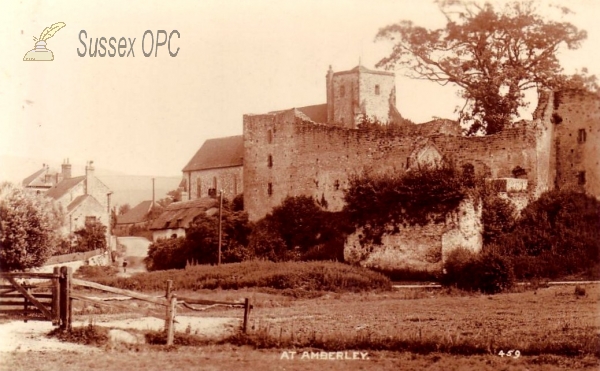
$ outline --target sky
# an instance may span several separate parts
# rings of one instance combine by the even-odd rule
[[[133,175],[177,176],[206,139],[243,134],[243,114],[265,112],[326,102],[324,77],[330,64],[336,72],[350,69],[360,63],[370,69],[392,49],[389,43],[373,41],[379,28],[405,19],[432,29],[444,27],[445,20],[433,1],[389,0],[295,0],[120,1],[3,1],[0,16],[0,156],[38,160],[58,166],[67,157],[74,165],[93,160],[97,167]],[[407,79],[399,69],[396,73],[397,107],[403,116],[416,122],[425,122],[434,117],[456,118],[455,107],[461,103],[453,88]],[[595,48],[600,45],[600,2],[593,0],[571,0],[567,4],[575,13],[564,19],[588,32],[588,38],[578,51],[561,51],[559,58],[568,73],[586,66],[592,74],[600,75]],[[101,37],[135,39],[133,50],[135,57],[80,57],[84,44]],[[39,37],[43,28],[62,21],[67,25],[46,42],[54,54],[53,62],[24,62],[23,56],[35,46],[34,36]],[[171,36],[171,52],[180,49],[176,57],[171,57],[166,45],[154,50],[149,58],[143,55],[142,40],[147,29],[144,50],[150,51],[150,34],[156,39],[159,30],[179,32]]]

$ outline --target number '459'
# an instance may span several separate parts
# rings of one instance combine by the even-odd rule
[[[518,350],[508,350],[505,354],[502,349],[498,354],[499,355],[502,357],[506,356],[509,357],[515,358],[515,359],[520,357],[520,351]]]

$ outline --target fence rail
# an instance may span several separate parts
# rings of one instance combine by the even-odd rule
[[[248,298],[238,302],[217,301],[188,297],[179,297],[173,292],[171,279],[166,282],[166,292],[164,297],[152,296],[133,291],[102,285],[98,283],[72,278],[72,267],[61,266],[63,267],[55,267],[53,273],[32,273],[28,272],[16,273],[0,273],[0,277],[10,283],[0,285],[0,314],[21,315],[41,314],[45,319],[50,321],[64,330],[71,330],[72,322],[72,300],[79,300],[92,303],[96,305],[114,307],[129,310],[130,308],[122,304],[108,303],[98,298],[89,297],[75,292],[74,287],[83,287],[120,295],[126,299],[135,299],[145,301],[165,308],[165,315],[162,317],[157,311],[142,310],[150,315],[165,318],[165,329],[167,333],[167,345],[172,345],[174,340],[174,325],[177,306],[180,305],[193,310],[202,310],[221,305],[244,308],[243,331],[247,333],[248,317],[252,306]],[[18,282],[17,279],[43,279],[50,280],[50,284],[31,284]],[[191,305],[204,305],[209,307],[201,308],[196,308]],[[42,289],[50,290],[50,292],[37,292]],[[115,300],[114,296],[108,300]],[[34,288],[36,292],[32,292]]]

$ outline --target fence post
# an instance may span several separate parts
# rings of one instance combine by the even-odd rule
[[[54,277],[51,279],[52,287],[52,323],[54,326],[60,324],[60,285],[58,276],[60,275],[60,267],[53,267],[53,274],[58,277]]]
[[[28,315],[28,305],[29,301],[28,301],[27,297],[24,297],[24,323],[27,323],[28,321],[27,317]],[[29,288],[26,289],[28,293],[31,293],[31,289]]]
[[[72,327],[72,319],[70,293],[71,288],[72,268],[64,266],[60,268],[61,275],[60,276],[60,313],[61,323],[60,327],[62,330],[66,330],[70,331]]]
[[[246,333],[247,333],[247,329],[248,319],[250,307],[249,298],[245,298],[244,307],[244,311],[243,328],[243,332]]]
[[[175,294],[172,295],[168,304],[167,311],[167,318],[169,325],[167,331],[167,346],[173,345],[174,339],[174,321],[176,310],[177,299]]]
[[[172,292],[172,285],[173,281],[168,279],[167,284],[165,297],[167,301],[165,321],[165,331],[167,335],[167,345],[172,345],[173,341],[173,312],[171,308],[171,303],[173,295]]]

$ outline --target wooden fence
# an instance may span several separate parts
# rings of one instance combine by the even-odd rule
[[[52,273],[29,273],[25,272],[11,273],[0,272],[0,279],[2,279],[2,284],[0,284],[0,314],[4,314],[21,317],[26,321],[30,319],[50,320],[54,325],[61,325],[64,313],[61,310],[61,295],[68,297],[60,290],[62,282],[66,282],[66,269],[63,269],[64,274],[61,274],[61,269],[55,267]],[[28,284],[28,280],[33,282]]]
[[[130,311],[129,307],[113,303],[107,303],[99,299],[88,297],[76,292],[73,288],[78,286],[102,291],[120,295],[127,299],[135,299],[145,301],[165,308],[165,329],[167,333],[167,345],[172,345],[174,338],[174,321],[177,305],[181,305],[193,310],[204,310],[208,308],[221,305],[244,308],[244,313],[242,329],[247,332],[249,312],[252,307],[248,298],[241,302],[230,302],[216,301],[185,297],[178,298],[172,290],[172,280],[166,281],[166,293],[164,297],[155,297],[133,291],[116,288],[78,279],[72,278],[72,267],[55,267],[53,273],[0,273],[0,277],[10,284],[0,285],[0,314],[19,315],[26,319],[36,319],[49,320],[62,329],[70,331],[72,327],[72,300],[79,300],[102,306],[117,307]],[[21,279],[34,279],[38,281],[50,280],[50,284],[25,284],[17,281]],[[206,305],[210,307],[196,308],[192,305]],[[161,316],[154,312],[153,316]]]

